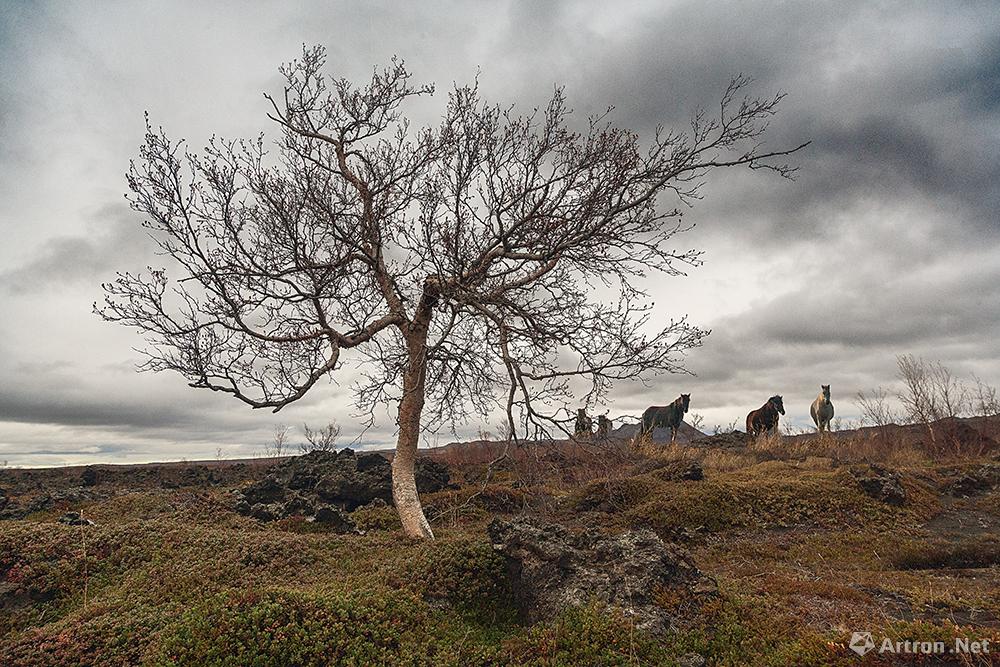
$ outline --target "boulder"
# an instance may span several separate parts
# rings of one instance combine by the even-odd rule
[[[901,483],[901,478],[898,473],[876,464],[871,464],[862,468],[851,468],[851,475],[863,491],[871,497],[892,505],[901,505],[905,503],[907,496],[906,492]]]
[[[665,542],[650,530],[634,530],[615,536],[609,536],[590,531],[577,534],[560,525],[524,519],[505,520],[497,518],[490,523],[488,532],[493,548],[503,555],[522,616],[530,622],[552,617],[565,607],[585,605],[595,599],[617,608],[634,619],[637,628],[652,632],[661,632],[680,627],[695,617],[703,604],[719,595],[715,582],[697,569],[687,551],[674,543]]]

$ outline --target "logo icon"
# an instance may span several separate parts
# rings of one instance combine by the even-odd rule
[[[875,647],[874,641],[870,632],[853,632],[849,647],[860,656],[863,656]]]

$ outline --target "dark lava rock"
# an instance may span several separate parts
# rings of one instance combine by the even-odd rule
[[[356,530],[353,522],[345,512],[335,507],[327,505],[319,508],[313,517],[313,522],[331,527],[342,533],[352,532]]]
[[[704,479],[704,472],[700,463],[696,462],[692,462],[679,471],[678,479],[688,481],[700,481]]]
[[[236,492],[234,506],[237,512],[266,521],[297,515],[310,516],[316,521],[338,526],[351,523],[344,513],[375,501],[392,502],[391,462],[379,453],[356,453],[349,448],[338,452],[314,451],[284,461],[260,481]],[[415,466],[415,475],[419,492],[427,493],[450,487],[450,472],[446,465],[427,459],[418,459]],[[335,517],[343,514],[343,521]]]
[[[987,491],[1000,484],[1000,465],[992,464],[987,464],[970,470],[959,471],[947,482],[946,487],[949,493],[954,496],[968,496]]]
[[[278,507],[261,503],[258,503],[251,506],[248,515],[260,521],[267,522],[279,518],[272,510]]]
[[[530,622],[552,617],[568,606],[584,605],[595,598],[621,610],[635,619],[636,627],[655,633],[681,627],[696,616],[704,602],[715,598],[718,593],[714,580],[702,574],[694,565],[688,552],[678,545],[665,542],[650,530],[634,530],[615,536],[603,535],[593,531],[575,534],[563,526],[524,519],[505,520],[497,518],[490,523],[488,531],[493,547],[504,556],[522,615]],[[661,605],[664,598],[672,601],[669,609]]]
[[[98,472],[95,466],[87,466],[81,474],[81,484],[88,487],[95,486],[98,482]]]
[[[282,483],[272,475],[268,475],[262,480],[243,490],[243,495],[246,501],[251,504],[265,503],[273,503],[284,499],[285,489],[286,485]]]
[[[13,520],[22,519],[33,513],[51,510],[67,510],[71,507],[87,501],[91,501],[97,498],[94,492],[87,488],[81,487],[72,487],[70,488],[34,495],[11,497],[0,491],[0,520]]]
[[[58,522],[63,524],[76,526],[85,525],[94,525],[94,522],[81,516],[80,512],[67,512],[57,520]]]
[[[899,474],[876,464],[869,464],[866,468],[851,468],[851,474],[862,490],[871,497],[893,505],[901,505],[905,503],[907,496],[906,492],[901,483],[901,479]]]
[[[431,493],[453,487],[450,480],[450,471],[447,465],[429,458],[418,458],[415,463],[415,476],[418,489],[421,493]]]

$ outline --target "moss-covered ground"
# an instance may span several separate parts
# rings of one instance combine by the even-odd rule
[[[0,521],[0,665],[515,665],[671,665],[697,654],[713,665],[936,664],[938,657],[871,653],[862,660],[846,647],[854,630],[899,640],[987,639],[996,646],[990,654],[946,657],[953,664],[1000,664],[1000,490],[983,490],[962,498],[946,491],[955,474],[997,462],[990,453],[948,461],[893,453],[892,467],[901,474],[908,501],[897,507],[865,495],[850,475],[851,456],[811,456],[802,444],[792,451],[767,443],[742,450],[681,447],[601,454],[599,447],[561,453],[552,466],[537,451],[513,458],[483,486],[481,465],[475,461],[453,461],[460,488],[424,498],[439,539],[419,543],[404,538],[390,507],[360,508],[353,517],[364,535],[336,535],[296,518],[265,525],[232,512],[228,485],[100,489],[99,498],[51,509],[20,520]],[[689,547],[699,568],[717,579],[722,596],[690,625],[660,636],[642,635],[620,613],[593,604],[530,626],[518,620],[503,562],[486,541],[485,526],[492,516],[523,513],[607,532],[648,527]],[[81,510],[94,526],[67,526],[54,521],[66,509]],[[676,469],[695,461],[703,466],[703,481],[677,480]]]

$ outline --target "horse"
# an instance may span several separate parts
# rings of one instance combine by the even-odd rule
[[[651,406],[643,412],[640,436],[644,436],[651,433],[656,427],[671,427],[671,443],[675,442],[679,427],[683,420],[684,414],[688,411],[690,402],[690,394],[681,394],[674,402],[667,406]]]
[[[829,433],[830,427],[830,423],[834,415],[834,407],[830,399],[830,385],[821,385],[821,392],[811,405],[810,412],[813,420],[821,434],[825,431]]]
[[[767,431],[777,430],[779,418],[779,413],[784,416],[785,412],[781,396],[775,395],[770,398],[761,408],[750,412],[747,416],[746,421],[747,432],[751,437],[755,437]]]
[[[597,419],[597,437],[601,439],[607,439],[610,434],[612,426],[612,421],[605,415],[599,415]]]
[[[586,408],[579,408],[577,414],[575,425],[575,437],[581,437],[593,435],[592,434],[593,423],[591,418],[587,415]]]

